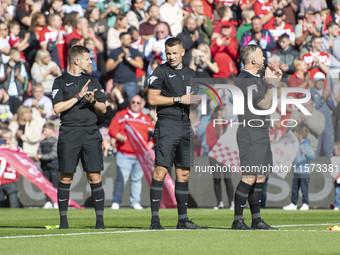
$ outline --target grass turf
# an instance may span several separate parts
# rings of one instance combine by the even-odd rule
[[[140,211],[129,209],[114,210],[106,209],[104,215],[106,230],[94,230],[95,218],[93,209],[78,210],[70,209],[68,214],[70,230],[48,230],[43,227],[47,225],[55,225],[59,223],[58,210],[26,209],[0,209],[0,254],[22,254],[26,255],[37,254],[164,254],[318,254],[339,254],[338,241],[340,237],[340,232],[326,231],[327,226],[332,226],[339,223],[340,213],[335,211],[327,210],[293,211],[287,211],[271,209],[261,210],[262,218],[271,225],[278,226],[280,231],[240,231],[230,230],[234,212],[229,210],[192,209],[188,210],[189,219],[193,219],[196,224],[210,228],[206,230],[175,230],[177,219],[177,210],[169,209],[160,211],[161,223],[167,231],[146,231],[150,224],[150,209]],[[251,216],[249,210],[245,210],[245,222],[251,225]]]

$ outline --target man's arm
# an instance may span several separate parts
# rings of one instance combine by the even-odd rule
[[[102,115],[106,113],[106,106],[105,102],[100,102],[96,100],[94,96],[96,92],[99,89],[95,89],[90,93],[86,93],[85,98],[87,102],[91,104],[94,109],[100,114],[102,114]],[[95,101],[95,104],[92,103]]]
[[[120,54],[119,53],[118,59],[116,61],[112,58],[109,58],[106,63],[106,71],[109,72],[115,70],[119,64],[123,61],[123,58],[125,53],[124,52]]]
[[[75,105],[79,100],[75,97],[66,101],[60,102],[56,104],[55,104],[53,108],[56,114],[60,114],[60,113],[65,111],[69,109]],[[91,80],[88,80],[87,82],[78,94],[80,98],[83,98],[85,95],[88,88],[88,85]]]
[[[256,105],[263,110],[267,110],[271,108],[272,105],[273,93],[272,89],[268,89],[265,95],[264,94],[264,98]]]
[[[159,94],[161,94],[161,90],[157,90],[149,89],[148,92],[148,97],[150,105],[155,106],[169,106],[175,104],[174,101],[174,97],[166,97]],[[181,96],[181,104],[186,104],[186,105],[190,104],[190,94],[186,94],[186,95]]]

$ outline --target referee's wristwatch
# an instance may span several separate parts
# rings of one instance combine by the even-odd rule
[[[268,84],[268,88],[271,89],[275,87],[275,85],[273,84]]]
[[[78,100],[78,102],[82,100],[82,97],[78,94],[80,93],[76,94],[74,97]]]
[[[97,102],[95,98],[91,103],[91,106],[95,107],[94,106],[96,103]]]
[[[173,101],[175,104],[180,104],[181,102],[181,97],[175,97],[174,96]]]

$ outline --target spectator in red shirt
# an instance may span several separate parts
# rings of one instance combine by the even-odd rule
[[[0,164],[6,168],[0,174],[0,208],[5,206],[5,194],[9,200],[9,204],[11,208],[19,208],[20,206],[18,195],[18,175],[15,169],[9,165],[3,157]],[[1,139],[6,141],[6,144],[1,144],[0,147],[2,149],[7,149],[19,152],[21,153],[22,149],[13,144],[13,136],[11,130],[7,129],[2,130]]]
[[[39,43],[41,48],[49,51],[51,55],[52,61],[59,65],[61,70],[65,71],[67,66],[66,62],[67,58],[67,53],[66,36],[64,27],[62,27],[62,19],[59,14],[55,13],[56,14],[50,14],[48,18],[48,23],[49,25],[41,30],[40,35]]]
[[[238,58],[239,54],[239,43],[237,39],[231,37],[232,25],[230,22],[223,22],[221,28],[221,34],[212,42],[211,47],[211,52],[212,56],[217,63],[219,67],[219,72],[214,74],[214,78],[228,78],[230,74],[237,74],[238,72],[235,62]]]
[[[29,32],[25,33],[24,39],[22,41],[19,36],[20,32],[20,27],[19,23],[15,20],[12,20],[9,24],[9,43],[12,48],[16,48],[19,52],[20,50],[20,61],[24,62],[25,64],[26,60],[24,53],[24,50],[29,47],[29,43],[28,42],[30,37],[30,33]]]
[[[330,69],[330,59],[329,54],[325,53],[326,52],[321,51],[322,47],[322,41],[321,37],[317,36],[313,36],[311,40],[311,44],[312,48],[309,52],[303,55],[302,58],[307,64],[308,69],[310,74],[310,76],[313,80],[314,75],[318,72],[322,72],[326,75],[329,73]]]
[[[257,0],[253,7],[255,12],[255,15],[260,17],[264,28],[267,29],[271,24],[275,23],[274,17],[273,14],[278,8],[283,8],[283,3],[278,4],[276,1],[274,2],[270,0]]]
[[[291,87],[295,87],[307,89],[312,88],[314,85],[310,78],[308,71],[306,62],[301,59],[296,59],[294,60],[293,65],[296,71],[293,75],[290,76],[288,86]],[[297,98],[301,98],[304,94],[300,93],[295,93],[295,94]]]
[[[109,127],[109,135],[116,139],[116,144],[117,152],[116,156],[117,174],[114,186],[113,197],[113,201],[111,209],[119,209],[122,199],[124,188],[131,174],[131,194],[130,199],[131,207],[138,210],[143,209],[143,208],[140,204],[140,198],[142,185],[141,180],[143,176],[143,171],[139,162],[138,161],[136,154],[129,140],[126,135],[126,123],[128,122],[137,130],[151,149],[154,145],[153,136],[154,126],[150,117],[146,115],[142,112],[142,99],[139,95],[135,95],[132,99],[128,108],[118,112],[113,119]]]
[[[36,40],[39,41],[40,37],[40,33],[42,29],[46,26],[46,19],[44,13],[40,12],[38,12],[33,15],[33,16],[31,24],[29,28],[29,32],[35,35]]]
[[[286,34],[289,36],[291,43],[292,46],[296,45],[295,44],[295,34],[293,26],[285,22],[286,17],[285,12],[283,9],[277,9],[274,13],[275,23],[268,26],[268,29],[272,35],[273,38],[276,43],[278,39],[281,35]]]
[[[232,28],[231,37],[235,37],[237,32],[235,25],[238,26],[238,25],[237,21],[232,20],[233,18],[233,14],[231,8],[227,6],[222,6],[216,10],[220,18],[219,22],[215,25],[211,38],[211,42],[212,41],[217,38],[217,36],[221,34],[221,26],[223,22],[227,21],[231,21],[232,25],[233,24]]]
[[[239,3],[239,7],[240,7],[242,11],[247,10],[253,9],[253,6],[257,0],[240,0]]]
[[[83,39],[83,41],[86,39],[91,38],[94,40],[96,48],[96,50],[101,51],[103,51],[104,48],[102,42],[96,38],[94,31],[91,27],[90,29],[88,21],[85,17],[79,17],[76,22],[76,26],[72,33],[68,34],[66,38],[66,42],[67,44],[73,39]]]

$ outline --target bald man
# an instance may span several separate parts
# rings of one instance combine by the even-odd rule
[[[183,65],[189,66],[191,60],[192,52],[193,49],[197,49],[198,47],[201,43],[205,43],[205,38],[203,34],[199,32],[199,30],[197,24],[197,20],[192,17],[188,17],[182,32],[177,37],[181,39],[183,46],[185,50],[185,54],[183,57]]]

